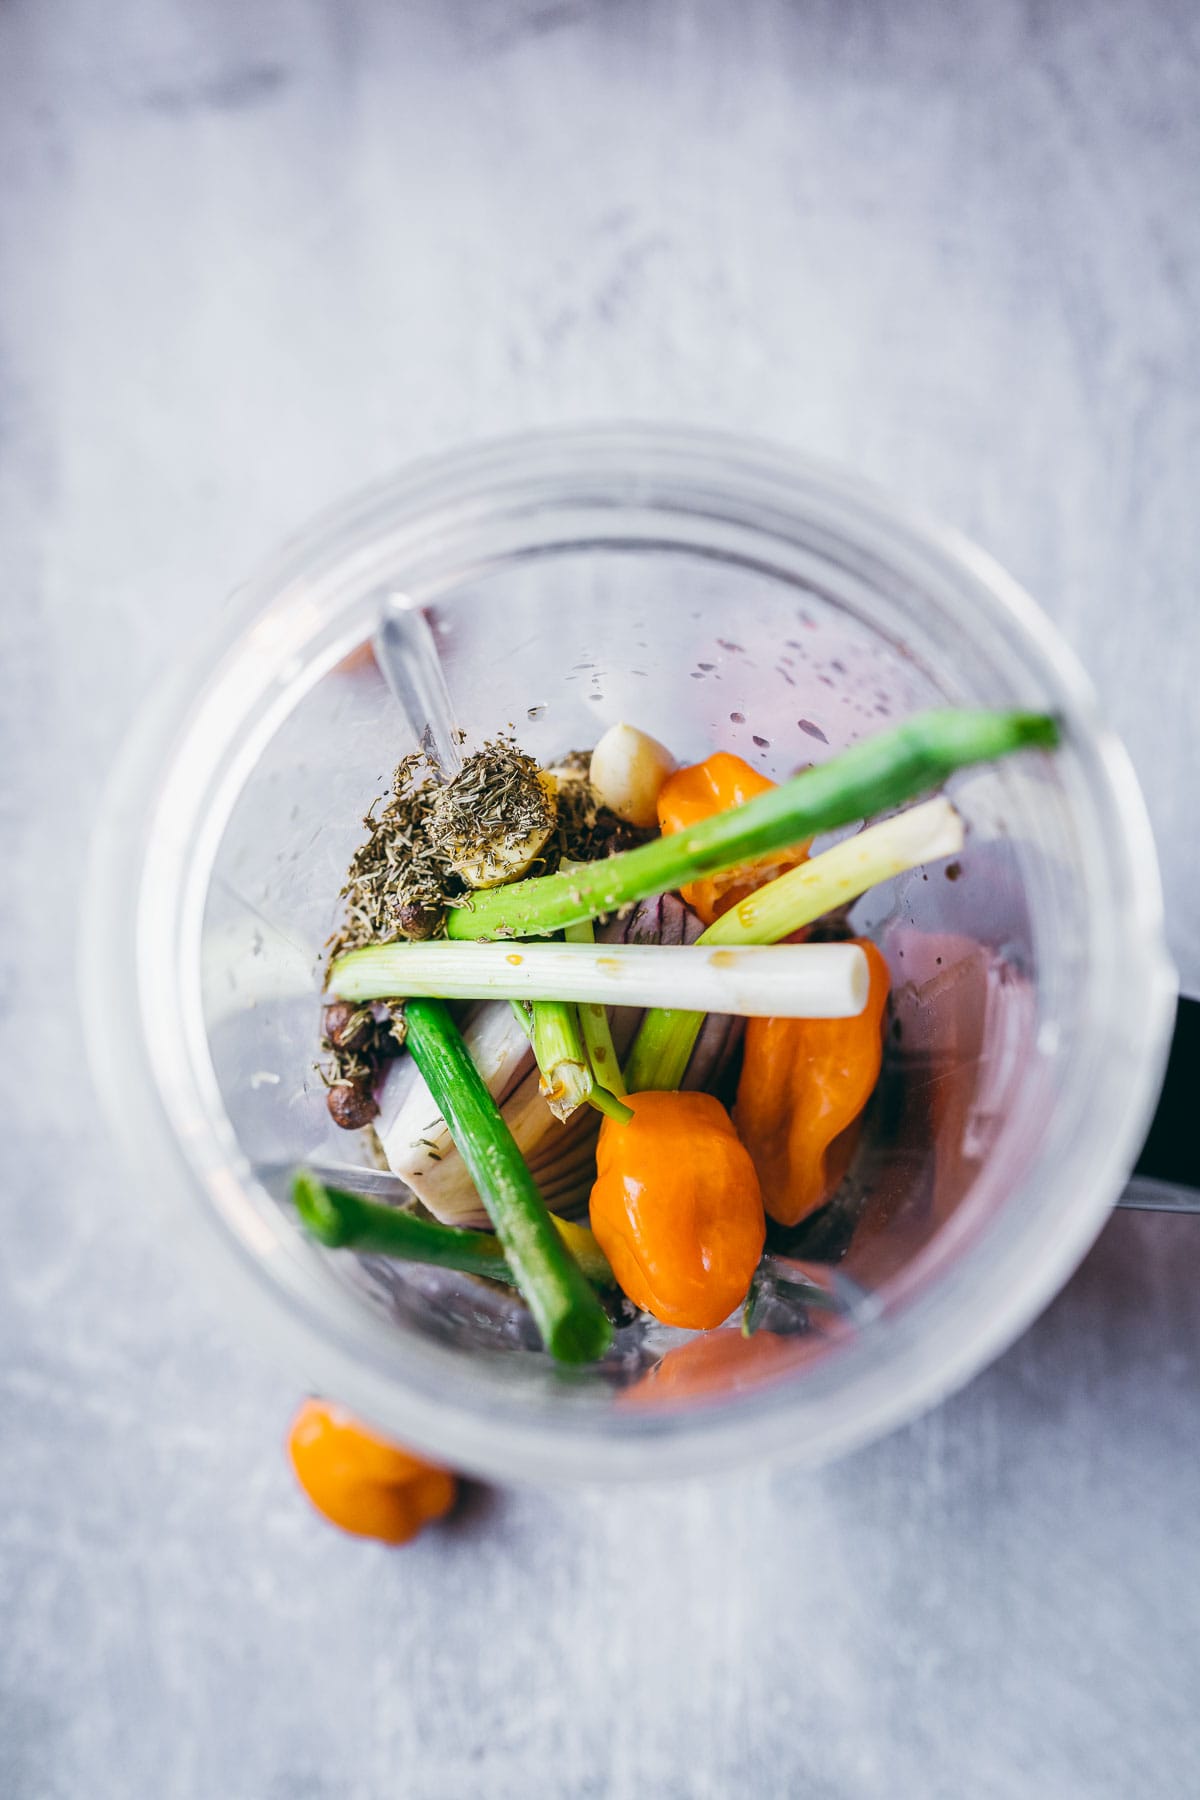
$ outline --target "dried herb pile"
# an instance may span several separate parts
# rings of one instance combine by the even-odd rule
[[[541,781],[539,764],[510,741],[499,737],[465,759],[458,777],[444,784],[422,751],[405,757],[394,772],[391,797],[380,807],[376,802],[363,820],[367,835],[352,857],[341,893],[345,920],[328,945],[328,960],[365,944],[437,936],[443,925],[447,906],[463,900],[468,886],[450,865],[465,845],[480,846],[522,839],[551,824],[555,828],[532,872],[553,873],[561,861],[593,861],[647,840],[653,833],[638,830],[598,803],[587,777],[589,752],[575,750],[555,766],[557,809]]]
[[[553,873],[563,861],[593,861],[643,842],[652,834],[630,826],[598,802],[588,779],[589,751],[573,751],[554,767],[555,793],[548,792],[538,763],[509,738],[497,737],[466,758],[452,782],[442,782],[437,766],[421,750],[405,757],[395,769],[389,798],[373,805],[363,820],[366,836],[351,859],[342,891],[343,922],[326,947],[329,964],[347,951],[370,944],[433,938],[442,932],[448,906],[462,903],[471,890],[451,862],[525,840],[550,828],[550,835],[528,872]],[[322,1047],[328,1059],[321,1072],[331,1090],[330,1107],[336,1117],[368,1122],[375,1110],[370,1088],[382,1062],[398,1049],[403,1027],[360,1008],[351,1021],[341,1005],[327,1008]]]
[[[555,819],[555,800],[542,782],[540,765],[511,741],[499,737],[464,759],[460,772],[452,781],[434,789],[425,825],[434,853],[456,861],[465,855],[479,856],[549,830]]]
[[[341,895],[344,905],[344,922],[328,946],[329,959],[367,943],[434,936],[440,928],[448,899],[465,891],[465,884],[451,872],[427,827],[438,788],[424,754],[417,752],[403,759],[394,772],[391,796],[381,808],[375,803],[362,821],[368,834],[351,859]]]

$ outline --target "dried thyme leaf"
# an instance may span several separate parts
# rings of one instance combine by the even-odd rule
[[[538,763],[508,738],[496,738],[465,759],[457,777],[435,791],[424,825],[429,838],[446,862],[461,871],[473,885],[489,885],[510,875],[526,873],[554,825],[557,807]]]
[[[463,893],[463,886],[428,833],[428,819],[438,788],[430,776],[428,760],[419,752],[404,758],[394,773],[391,796],[381,808],[374,804],[363,821],[368,834],[351,859],[341,897],[344,902],[344,922],[329,944],[329,959],[369,943],[432,937],[441,929],[447,901]]]

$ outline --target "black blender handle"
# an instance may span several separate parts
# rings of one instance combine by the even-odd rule
[[[1121,1204],[1137,1207],[1200,1212],[1200,1122],[1197,1118],[1197,1096],[1200,1091],[1200,999],[1180,997],[1165,1078],[1155,1115],[1134,1171],[1132,1190],[1124,1196]]]

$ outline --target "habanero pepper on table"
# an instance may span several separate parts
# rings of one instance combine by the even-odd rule
[[[396,1545],[408,1542],[428,1524],[449,1512],[457,1495],[457,1481],[452,1473],[374,1435],[340,1406],[311,1398],[299,1407],[288,1433],[288,1451],[296,1477],[309,1500],[323,1517],[347,1533]]]

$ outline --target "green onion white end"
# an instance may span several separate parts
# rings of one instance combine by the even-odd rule
[[[471,944],[439,940],[369,946],[340,957],[330,972],[329,989],[336,997],[348,1000],[486,997],[604,1003],[636,1007],[680,1006],[699,1011],[749,1016],[844,1017],[857,1015],[866,1003],[867,975],[864,953],[853,945],[831,944],[761,948],[725,948],[699,943],[689,946],[524,943],[517,948],[500,943]]]

